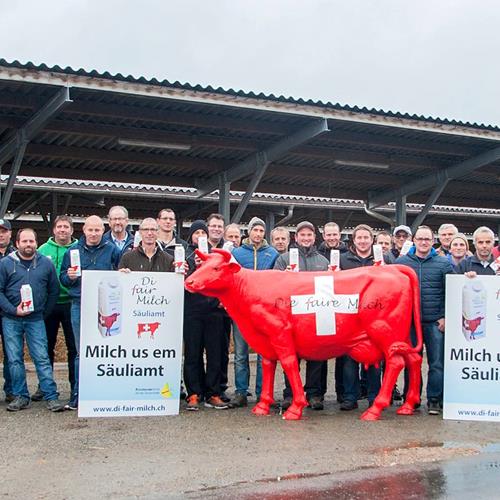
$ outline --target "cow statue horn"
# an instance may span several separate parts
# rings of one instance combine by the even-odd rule
[[[231,258],[231,253],[226,250],[217,248],[213,248],[212,251],[212,252],[217,253],[223,256],[226,262],[229,262]]]
[[[198,249],[195,249],[195,252],[198,257],[203,261],[206,261],[208,257],[208,255],[202,252]]]

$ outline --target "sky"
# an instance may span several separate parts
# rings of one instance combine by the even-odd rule
[[[0,0],[0,58],[101,71],[190,83],[308,99],[500,126],[500,2],[496,0],[300,0],[211,0],[197,1],[143,0],[139,1],[93,0],[25,0],[21,1]]]

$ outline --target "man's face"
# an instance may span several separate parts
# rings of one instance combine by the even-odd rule
[[[410,236],[406,231],[402,230],[398,231],[397,231],[393,238],[394,245],[397,250],[401,250],[404,244],[410,237]]]
[[[431,250],[434,240],[432,232],[428,229],[424,228],[425,229],[420,229],[415,233],[414,240],[417,255],[423,256],[427,256]]]
[[[388,235],[383,234],[377,236],[376,243],[380,245],[382,248],[383,253],[386,253],[390,251],[391,247],[391,237]]]
[[[464,257],[467,251],[466,243],[460,238],[456,238],[451,242],[450,247],[450,252],[452,256],[458,259],[460,259]]]
[[[222,239],[224,231],[224,222],[221,220],[216,218],[212,218],[208,224],[208,235],[211,242],[218,243]]]
[[[97,220],[87,220],[84,225],[83,230],[86,239],[86,243],[91,246],[98,245],[101,241],[104,232],[104,228],[101,222]]]
[[[224,235],[224,239],[232,242],[235,248],[240,246],[241,242],[241,237],[239,229],[235,228],[230,228],[228,229],[227,229]]]
[[[207,233],[202,229],[197,229],[192,235],[192,242],[194,245],[198,245],[199,238],[202,237],[207,237]]]
[[[456,231],[452,228],[442,229],[438,234],[439,240],[441,244],[444,248],[448,249],[450,246],[451,241],[456,234]]]
[[[156,219],[160,229],[164,232],[170,233],[175,229],[176,223],[176,218],[174,212],[164,210],[161,213],[159,218]]]
[[[265,231],[263,227],[259,225],[255,225],[250,231],[249,234],[249,238],[252,244],[255,245],[259,245],[263,240],[265,235]]]
[[[124,232],[128,224],[128,219],[125,214],[121,209],[116,208],[109,212],[109,226],[111,230],[114,235],[122,235]]]
[[[324,230],[323,234],[323,238],[326,244],[329,248],[336,248],[339,246],[340,240],[340,232],[337,228],[331,227],[326,227]]]
[[[17,246],[19,253],[23,258],[28,259],[32,258],[35,253],[37,248],[37,244],[35,236],[32,231],[26,230],[27,231],[22,231],[17,242]]]
[[[142,242],[146,245],[154,245],[157,239],[158,233],[158,225],[154,224],[153,219],[149,222],[147,222],[139,229]]]
[[[485,232],[486,233],[478,233],[474,241],[474,245],[476,249],[476,253],[480,260],[488,260],[491,254],[494,244],[494,240],[489,234]]]
[[[6,228],[0,227],[0,248],[5,249],[9,244],[11,240],[12,232],[11,230],[7,230]]]
[[[73,233],[73,229],[68,221],[61,220],[57,222],[53,229],[54,241],[60,245],[66,245],[71,242],[71,237]]]
[[[272,236],[272,245],[277,251],[281,253],[287,251],[289,243],[289,239],[286,233],[282,232],[275,232]]]
[[[315,234],[311,229],[306,227],[306,228],[301,229],[300,231],[296,233],[296,241],[298,245],[307,248],[311,247],[315,242]]]
[[[373,244],[373,238],[369,231],[362,229],[357,231],[353,239],[353,243],[356,250],[359,254],[363,255],[367,255],[371,252],[371,248]]]

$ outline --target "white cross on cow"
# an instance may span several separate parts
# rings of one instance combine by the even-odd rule
[[[325,335],[336,335],[336,321],[335,317],[336,313],[356,314],[358,312],[359,294],[347,295],[334,294],[334,276],[320,276],[314,278],[315,292],[310,295],[295,295],[291,296],[291,304],[292,314],[315,314],[316,320],[316,333],[318,336]]]
[[[150,328],[149,324],[145,324],[144,328],[143,326],[143,331],[145,332],[149,332],[151,328]]]

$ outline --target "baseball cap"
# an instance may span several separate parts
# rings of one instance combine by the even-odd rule
[[[10,221],[4,219],[0,219],[0,227],[1,227],[7,230],[12,230]]]
[[[315,232],[315,228],[313,224],[311,222],[307,221],[301,221],[296,227],[296,233],[305,228],[307,228],[314,232]]]
[[[405,232],[410,236],[412,236],[412,232],[409,226],[405,225],[400,225],[396,227],[395,228],[393,231],[393,236],[395,236],[399,231],[403,231]]]

